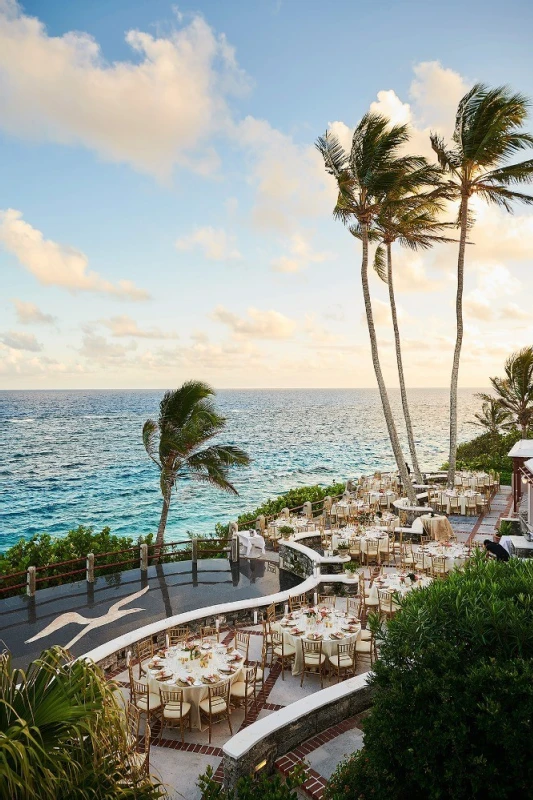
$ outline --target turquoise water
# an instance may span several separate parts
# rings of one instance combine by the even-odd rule
[[[2,435],[2,455],[0,465],[0,551],[19,539],[41,531],[61,536],[77,525],[111,526],[112,532],[136,536],[157,530],[161,505],[157,471],[142,447],[141,430],[146,417],[156,416],[162,391],[0,391],[0,427]],[[243,447],[254,460],[249,469],[234,472],[234,481],[240,496],[236,498],[195,483],[183,483],[173,498],[168,525],[169,541],[190,532],[211,532],[216,522],[226,522],[289,488],[311,483],[327,484],[379,468],[394,466],[377,390],[354,390],[228,390],[217,393],[217,404],[229,421],[223,441]],[[421,463],[426,470],[438,467],[447,456],[448,418],[448,391],[443,389],[420,389],[411,391],[411,408]],[[467,423],[479,405],[472,390],[460,391],[460,438],[475,436],[475,429]],[[401,420],[398,391],[390,392],[397,420]]]

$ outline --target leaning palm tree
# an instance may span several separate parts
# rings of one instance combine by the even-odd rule
[[[443,209],[443,200],[439,198],[438,189],[428,192],[429,187],[436,185],[440,179],[440,171],[427,164],[403,175],[397,186],[389,192],[373,224],[372,239],[379,242],[374,258],[374,268],[379,277],[388,285],[388,290],[394,336],[400,392],[409,448],[415,476],[418,483],[423,482],[416,449],[405,380],[394,288],[393,273],[392,246],[395,242],[412,250],[427,249],[437,243],[454,241],[442,235],[442,231],[450,227],[451,223],[440,221],[439,216]],[[356,237],[360,237],[360,225],[351,230]]]
[[[359,225],[362,245],[361,278],[367,323],[370,339],[372,359],[389,436],[402,483],[411,502],[416,504],[416,496],[407,469],[405,459],[398,436],[384,380],[380,362],[368,282],[368,259],[370,231],[385,199],[404,173],[424,165],[424,159],[416,156],[399,156],[399,152],[409,138],[407,125],[391,125],[388,119],[378,114],[370,113],[365,115],[354,131],[350,153],[346,152],[335,136],[328,132],[317,140],[316,145],[323,157],[326,169],[337,181],[338,197],[334,215],[349,226]]]
[[[514,186],[530,182],[533,178],[533,158],[517,164],[507,163],[514,154],[533,146],[533,137],[522,130],[522,126],[527,117],[528,102],[522,94],[512,94],[506,86],[492,89],[477,83],[459,102],[451,147],[447,146],[442,138],[435,134],[431,134],[431,144],[445,173],[443,184],[450,198],[460,201],[458,223],[460,230],[457,276],[456,315],[457,330],[450,386],[450,442],[448,484],[453,488],[456,465],[457,431],[457,389],[463,333],[463,319],[462,304],[466,240],[468,231],[475,222],[469,202],[473,194],[512,213],[512,201],[533,203],[533,197],[514,190]]]
[[[236,489],[228,480],[229,469],[234,466],[247,466],[250,462],[248,455],[237,447],[230,445],[207,444],[224,430],[226,419],[217,413],[211,399],[215,394],[212,388],[200,381],[188,381],[175,391],[167,391],[161,401],[158,420],[148,419],[144,424],[142,434],[146,452],[159,469],[163,505],[156,540],[156,556],[160,554],[163,544],[172,491],[180,477],[184,477],[209,484],[230,493],[238,494]]]
[[[483,428],[485,433],[489,433],[493,435],[499,434],[503,431],[510,431],[514,426],[510,412],[504,408],[498,398],[480,392],[477,396],[483,400],[481,412],[476,412],[474,415],[475,421],[468,423]]]
[[[512,354],[507,360],[504,369],[506,378],[492,377],[490,379],[493,388],[496,393],[496,401],[502,410],[506,411],[513,422],[521,430],[522,438],[527,438],[531,426],[533,422],[533,347],[528,346]],[[494,401],[493,396],[481,394],[479,396],[486,402]]]

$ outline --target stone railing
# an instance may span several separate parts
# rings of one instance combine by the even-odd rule
[[[324,731],[331,726],[370,708],[372,701],[373,688],[367,684],[368,672],[314,693],[283,708],[252,724],[228,740],[223,748],[224,784],[226,789],[233,789],[239,778],[262,771],[271,772],[276,760],[310,738]]]

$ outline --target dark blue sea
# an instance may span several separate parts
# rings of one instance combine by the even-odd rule
[[[59,536],[80,524],[111,528],[114,533],[136,536],[157,530],[161,504],[156,466],[146,456],[140,434],[145,419],[156,416],[162,391],[6,391],[0,392],[1,459],[0,464],[0,552],[18,540],[43,531]],[[377,390],[228,390],[217,392],[218,409],[228,417],[224,441],[244,448],[253,460],[250,468],[232,473],[238,498],[192,482],[182,482],[172,500],[167,529],[170,540],[186,536],[187,532],[203,533],[213,531],[216,522],[225,522],[290,488],[306,484],[324,484],[394,465]],[[447,456],[448,422],[448,391],[444,389],[418,389],[410,392],[413,422],[423,469],[438,468]],[[471,389],[460,391],[460,439],[472,438],[476,431],[468,422],[479,405]],[[391,391],[391,401],[401,430],[399,391]]]

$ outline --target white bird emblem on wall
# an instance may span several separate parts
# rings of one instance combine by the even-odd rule
[[[67,644],[63,647],[68,650],[72,646],[91,630],[110,623],[126,615],[146,610],[141,608],[134,608],[119,610],[124,606],[145,594],[150,589],[147,585],[145,588],[122,599],[111,606],[105,615],[93,618],[87,618],[76,612],[67,612],[59,616],[40,632],[24,643],[30,643],[49,635],[71,623],[74,623],[87,626],[79,633]]]

